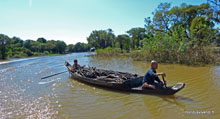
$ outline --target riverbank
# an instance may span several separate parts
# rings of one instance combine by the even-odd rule
[[[38,53],[31,56],[23,55],[16,55],[9,58],[24,58],[35,57],[46,56],[50,56],[61,55],[63,54],[54,53],[56,54],[46,54],[42,53]]]
[[[214,47],[212,48],[202,48],[198,50],[188,50],[185,52],[170,52],[169,49],[165,50],[157,51],[150,51],[142,49],[143,50],[135,50],[127,51],[114,48],[110,48],[100,49],[96,50],[96,56],[112,57],[115,56],[124,56],[129,57],[136,61],[148,61],[155,60],[161,63],[179,64],[194,65],[214,64],[220,64],[220,48],[218,47]]]

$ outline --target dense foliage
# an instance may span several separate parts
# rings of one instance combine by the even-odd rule
[[[133,28],[126,32],[129,34],[123,34],[116,36],[115,35],[112,30],[113,29],[102,30],[98,30],[92,31],[92,32],[88,38],[87,37],[88,44],[97,49],[103,49],[108,47],[119,48],[122,50],[127,50],[129,51],[131,49],[136,49],[142,46],[143,46],[141,42],[146,34],[145,33],[145,29],[143,28]]]
[[[215,9],[219,6],[219,1],[215,0],[210,0],[210,3],[203,4],[199,5],[192,5],[182,4],[179,6],[171,7],[171,3],[163,3],[159,4],[157,8],[153,13],[153,18],[145,17],[145,28],[133,28],[127,31],[127,34],[124,34],[116,36],[114,35],[112,30],[105,30],[93,31],[87,39],[89,44],[94,47],[103,49],[107,47],[118,48],[122,50],[131,51],[131,55],[134,59],[141,60],[148,60],[155,59],[161,62],[174,62],[191,64],[201,62],[205,63],[209,63],[216,62],[217,57],[212,51],[213,47],[220,43],[220,29],[214,26],[220,23],[219,18],[219,11]],[[209,4],[214,4],[212,6]]]
[[[69,52],[85,52],[89,51],[91,47],[86,43],[81,43],[79,42],[74,45],[72,44],[68,45],[68,49],[67,47],[68,51]]]
[[[22,57],[35,56],[44,55],[57,54],[61,54],[73,52],[82,52],[89,51],[90,47],[89,48],[88,44],[82,43],[77,43],[74,45],[72,44],[66,45],[67,44],[63,41],[57,40],[47,40],[44,38],[38,38],[36,41],[32,40],[25,40],[25,41],[17,37],[10,38],[7,36],[3,34],[0,34],[0,59],[5,59],[9,57]]]

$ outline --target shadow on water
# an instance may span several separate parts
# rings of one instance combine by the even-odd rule
[[[194,99],[184,96],[176,94],[174,95],[167,95],[151,94],[146,94],[134,92],[129,92],[121,90],[113,89],[111,89],[104,87],[97,86],[90,84],[74,79],[70,76],[69,79],[72,84],[76,86],[76,84],[80,83],[81,84],[85,84],[85,85],[90,87],[91,88],[101,89],[102,90],[107,91],[120,94],[127,95],[131,100],[134,99],[134,95],[136,97],[135,99],[136,101],[133,101],[129,103],[132,104],[136,104],[137,99],[138,101],[138,97],[145,97],[144,100],[149,101],[149,99],[156,98],[158,99],[154,100],[156,99],[153,100],[156,101],[163,100],[160,102],[162,102],[170,106],[173,105],[174,107],[177,106],[182,109],[184,109],[184,107],[186,107],[187,102],[188,104],[192,104],[196,101]],[[117,100],[119,98],[112,96],[112,98],[110,93],[109,97],[110,96],[113,100]],[[79,90],[78,88],[77,91],[84,91],[86,89]],[[74,88],[72,89],[75,91],[76,91]],[[74,82],[78,82],[79,83],[74,83]],[[89,88],[87,91],[90,90]],[[90,92],[93,93],[95,92]]]
[[[105,91],[110,91],[119,93],[128,94],[126,95],[135,94],[133,93],[141,95],[146,95],[147,97],[147,95],[159,97],[163,99],[163,100],[168,102],[171,103],[178,105],[182,106],[181,105],[179,102],[179,101],[190,102],[194,102],[194,100],[188,97],[181,96],[179,95],[174,95],[176,94],[172,95],[164,95],[154,94],[148,93],[150,94],[145,94],[141,93],[128,91],[122,90],[112,89],[102,86],[95,86],[94,84],[90,84],[85,82],[74,79],[70,77],[69,80],[73,80],[87,85],[91,87],[95,87],[94,86],[100,89],[107,90]]]
[[[178,95],[160,95],[159,97],[163,99],[163,101],[165,101],[171,104],[174,104],[182,107],[185,105],[180,102],[189,102],[194,103],[192,102],[196,101],[191,98]]]

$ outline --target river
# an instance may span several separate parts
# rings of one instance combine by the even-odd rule
[[[6,119],[10,118],[21,119],[25,118],[30,119],[36,118],[43,119],[52,119],[56,118],[63,119],[169,119],[173,118],[184,119],[197,119],[201,118],[218,119],[220,118],[220,66],[190,66],[174,64],[159,64],[158,72],[165,72],[167,75],[166,79],[168,85],[173,85],[178,82],[185,82],[186,84],[185,88],[173,96],[148,95],[117,92],[86,85],[72,79],[68,73],[64,73],[56,76],[41,80],[42,77],[67,70],[64,64],[65,60],[73,63],[73,59],[77,58],[80,65],[95,66],[98,68],[115,70],[119,71],[135,73],[142,75],[146,72],[150,64],[146,62],[134,61],[128,58],[118,57],[89,57],[90,53],[75,53],[65,55],[18,59],[13,59],[9,61],[0,62],[0,119]]]

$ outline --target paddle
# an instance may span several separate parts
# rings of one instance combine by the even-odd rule
[[[162,76],[162,77],[164,84],[165,88],[167,88],[165,78],[164,80],[164,76]]]
[[[67,72],[69,71],[65,71],[58,73],[54,74],[41,78],[41,80],[44,79],[57,75]]]

